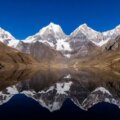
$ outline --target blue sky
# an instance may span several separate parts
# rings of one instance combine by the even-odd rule
[[[60,24],[66,34],[69,34],[76,28],[81,24],[86,23],[91,27],[96,30],[100,31],[104,31],[113,28],[119,24],[120,24],[120,0],[0,0],[0,27],[1,27],[13,34],[16,38],[21,39],[23,39],[30,35],[32,35],[39,31],[41,28],[47,25],[51,22],[53,22],[57,24]]]

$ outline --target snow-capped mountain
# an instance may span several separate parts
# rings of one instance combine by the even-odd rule
[[[37,33],[34,35],[27,38],[22,42],[29,43],[34,42],[34,44],[37,40],[38,41],[44,44],[53,48],[58,51],[72,51],[71,47],[70,49],[70,44],[66,41],[67,35],[63,32],[62,28],[58,25],[53,23],[50,23],[49,25],[43,28]]]
[[[82,41],[90,41],[96,45],[98,46],[102,46],[103,44],[102,45],[103,41],[102,43],[103,39],[103,36],[101,32],[98,32],[94,30],[87,26],[87,24],[82,24],[84,25],[80,25],[76,30],[72,32],[70,36],[72,37],[70,38],[77,38]]]
[[[62,53],[63,55],[64,56],[68,58],[72,57],[73,58],[78,56],[81,57],[87,56],[95,53],[93,52],[105,45],[110,41],[115,39],[116,37],[120,36],[120,25],[115,28],[115,29],[108,31],[104,32],[100,32],[96,31],[91,28],[86,24],[81,25],[69,35],[67,35],[63,32],[62,28],[58,25],[53,23],[50,23],[49,25],[41,29],[39,32],[32,36],[27,37],[25,40],[21,40],[21,41],[15,39],[10,33],[6,31],[1,28],[0,31],[0,41],[7,45],[17,49],[23,52],[31,54],[31,45],[33,46],[34,44],[34,50],[36,47],[35,47],[36,43],[44,43],[41,45],[50,47],[48,48],[55,50],[56,52],[58,51]],[[37,46],[38,49],[39,47],[40,46]],[[39,52],[38,50],[36,51]]]
[[[63,40],[67,37],[66,36],[62,29],[59,25],[52,23],[49,24],[49,25],[41,29],[39,32],[32,36],[30,36],[23,41],[29,43],[39,41],[45,44],[47,44],[51,46],[51,47],[55,47],[55,46],[57,42],[57,40]]]
[[[83,24],[79,26],[78,28],[72,32],[70,35],[67,36],[67,35],[63,32],[62,28],[58,25],[53,23],[50,23],[49,25],[43,28],[37,33],[35,35],[27,37],[25,40],[21,41],[26,43],[32,43],[33,42],[39,41],[46,44],[48,43],[51,47],[56,45],[56,49],[59,50],[63,49],[64,50],[64,47],[68,46],[67,42],[68,43],[67,38],[72,37],[74,38],[74,37],[78,37],[80,40],[86,40],[87,39],[87,40],[91,40],[93,43],[99,46],[101,46],[106,43],[107,41],[111,39],[115,39],[118,36],[120,35],[120,25],[117,26],[117,27],[115,27],[114,29],[105,32],[98,32],[98,31],[96,31],[89,27],[87,24]],[[11,46],[17,43],[18,41],[16,42],[16,39],[10,33],[4,30],[2,28],[0,28],[0,41],[2,41],[3,43],[8,44],[9,46]],[[61,48],[61,49],[59,49],[59,46],[57,45],[56,44],[59,44]],[[103,41],[106,41],[106,42],[103,42]],[[62,45],[60,45],[61,43]],[[63,46],[63,48],[61,46]],[[66,45],[63,45],[66,44]],[[70,48],[68,49],[69,50]],[[61,40],[59,41],[59,40]],[[58,41],[58,43],[57,42]],[[61,41],[63,41],[61,42]],[[11,42],[9,43],[9,42]],[[63,44],[62,43],[63,42]],[[54,44],[55,44],[55,45]]]
[[[118,36],[120,35],[120,25],[117,26],[113,29],[102,33],[104,37],[104,39],[109,39],[107,40],[114,39]]]
[[[112,30],[111,30],[104,32],[99,32],[94,30],[88,26],[86,25],[88,24],[82,24],[84,25],[80,25],[76,30],[72,32],[70,36],[74,38],[75,37],[77,37],[81,40],[88,40],[92,42],[96,45],[100,47],[108,42],[109,40],[114,39],[118,36],[120,35],[120,26],[119,25],[115,28]]]
[[[84,25],[80,25],[76,30],[72,32],[70,36],[75,37],[82,37],[82,35],[86,37],[87,39],[92,40],[97,39],[95,40],[99,39],[103,39],[98,37],[102,36],[102,33],[96,31],[87,26],[87,24],[82,24]]]
[[[59,25],[52,23],[49,24],[49,25],[43,28],[37,33],[34,35],[27,38],[25,39],[29,42],[32,41],[30,42],[34,41],[41,40],[53,41],[54,38],[55,41],[59,39],[64,39],[66,36],[62,29]]]
[[[17,45],[19,41],[14,38],[10,33],[1,28],[0,29],[0,41],[5,44],[14,48],[16,48]]]
[[[49,25],[43,28],[37,33],[34,35],[29,37],[23,41],[23,43],[27,43],[31,44],[36,42],[39,42],[51,47],[53,49],[57,51],[60,51],[65,57],[70,58],[78,57],[91,56],[91,54],[96,54],[97,49],[98,49],[109,42],[110,41],[114,39],[118,36],[120,35],[120,28],[118,25],[115,29],[108,31],[104,32],[100,32],[96,31],[91,28],[86,24],[81,25],[69,35],[67,35],[65,34],[60,26],[53,23],[50,23]],[[32,40],[32,43],[31,42]]]

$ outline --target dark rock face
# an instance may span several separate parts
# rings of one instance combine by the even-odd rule
[[[53,49],[48,46],[45,45],[45,44],[38,42],[34,42],[36,43],[31,44],[30,49],[30,53],[31,55],[39,60],[57,60],[55,59],[59,60],[63,58],[62,54],[59,52]]]
[[[106,50],[111,51],[120,50],[120,38],[119,35],[116,39],[112,39],[109,41],[108,42],[108,43],[103,46]]]
[[[83,38],[77,37],[72,37],[68,39],[69,42],[72,49],[71,56],[73,58],[79,58],[88,57],[97,53],[99,49],[99,47],[98,47],[90,41],[84,36]]]
[[[22,43],[18,44],[18,49],[23,52],[26,53],[30,54],[39,61],[48,60],[46,61],[53,60],[60,60],[64,58],[61,52],[57,51],[49,46],[46,45],[38,41],[32,43],[31,44],[27,43],[20,42]],[[20,44],[20,48],[19,46]]]

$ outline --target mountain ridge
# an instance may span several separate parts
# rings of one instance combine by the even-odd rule
[[[37,36],[39,40],[45,40],[50,41],[45,38],[48,37],[49,37],[49,40],[51,36],[46,36],[46,34],[53,34],[53,37],[51,39],[56,39],[58,40],[65,39],[72,36],[72,37],[77,36],[75,35],[79,32],[83,32],[81,33],[86,35],[85,36],[89,37],[88,38],[93,40],[92,42],[98,46],[102,46],[102,45],[107,43],[109,40],[105,38],[107,37],[105,36],[110,36],[110,38],[108,39],[110,39],[112,35],[115,36],[114,38],[118,35],[120,35],[118,32],[120,32],[120,25],[119,25],[112,29],[107,31],[101,32],[95,30],[90,27],[85,23],[81,25],[68,35],[65,34],[60,25],[56,24],[51,22],[50,24],[40,29],[37,33],[22,40],[20,40],[17,39],[11,34],[7,31],[3,30],[5,29],[0,28],[0,34],[1,34],[0,36],[4,35],[5,35],[9,37],[8,38],[6,37],[5,39],[11,39],[12,41],[12,43],[7,45],[10,45],[8,46],[15,47],[16,47],[16,43],[17,44],[21,41],[29,43],[36,41],[34,40]],[[97,41],[102,41],[101,43],[97,44],[96,40],[95,42],[93,39],[101,39]],[[0,40],[2,41],[0,42],[4,42],[4,40]],[[53,42],[57,42],[54,40],[53,40]],[[0,37],[1,39],[3,39],[3,38]],[[3,32],[5,34],[3,35]],[[116,35],[114,35],[115,33]],[[15,43],[15,46],[14,45]]]
[[[96,30],[91,27],[88,27],[90,26],[86,23],[84,23],[80,25],[69,34],[67,34],[63,31],[65,30],[62,31],[66,34],[64,35],[68,35],[67,36],[72,34],[76,29],[82,26],[86,26],[97,32],[101,33],[105,33],[104,34],[109,31],[111,31],[117,28],[120,28],[120,24],[117,25],[113,28],[106,30],[102,31]],[[30,36],[32,36],[39,32],[40,32],[41,29],[42,29],[49,26],[49,25],[54,24],[52,25],[57,25],[61,27],[59,24],[57,24],[52,22],[51,21],[48,25],[44,26],[41,28],[40,29],[40,30],[37,30],[39,31],[31,35]],[[0,31],[2,29],[3,30],[7,32],[8,32],[7,30],[1,27],[0,26]],[[26,37],[23,39],[19,39],[19,38],[16,40],[24,40],[28,38],[29,36]],[[14,37],[15,39],[17,38],[15,37]],[[11,35],[13,36],[12,33]],[[61,28],[61,29],[62,29],[63,28]],[[10,33],[11,32],[9,32],[9,33]]]
[[[115,49],[119,52],[119,48],[116,46],[119,45],[119,40],[115,40],[120,36],[120,25],[119,25],[113,29],[106,32],[98,32],[94,30],[91,28],[86,24],[81,25],[76,29],[69,35],[67,35],[63,32],[62,28],[58,25],[53,23],[51,23],[47,26],[42,28],[39,32],[32,36],[28,37],[24,40],[17,40],[9,33],[3,30],[0,31],[0,41],[9,46],[16,49],[21,52],[29,54],[33,57],[39,61],[51,61],[54,63],[59,62],[64,63],[69,60],[75,59],[79,61],[84,59],[85,60],[90,61],[90,63],[96,62],[98,63],[100,62],[96,57],[100,58],[101,61],[101,57],[102,56],[104,60],[104,58],[110,57],[110,61],[113,54],[113,62],[114,60],[115,53],[113,49]],[[119,55],[117,51],[115,59],[119,58]],[[109,51],[111,55],[109,56],[107,54],[108,50]],[[94,60],[92,61],[91,62],[91,58]],[[105,61],[103,60],[102,60],[103,63]],[[112,49],[109,48],[113,47],[112,48]]]

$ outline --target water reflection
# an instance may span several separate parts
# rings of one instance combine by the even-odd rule
[[[71,68],[72,69],[67,69],[61,70],[55,69],[39,70],[35,71],[27,69],[25,70],[20,70],[0,71],[0,105],[2,105],[7,102],[14,96],[17,94],[23,94],[28,97],[33,99],[39,103],[42,106],[52,112],[60,109],[62,106],[65,100],[69,98],[75,105],[82,109],[87,110],[93,106],[94,105],[100,102],[106,102],[114,104],[120,107],[120,76],[118,72],[107,70],[90,69],[90,68],[78,70],[74,70]]]

